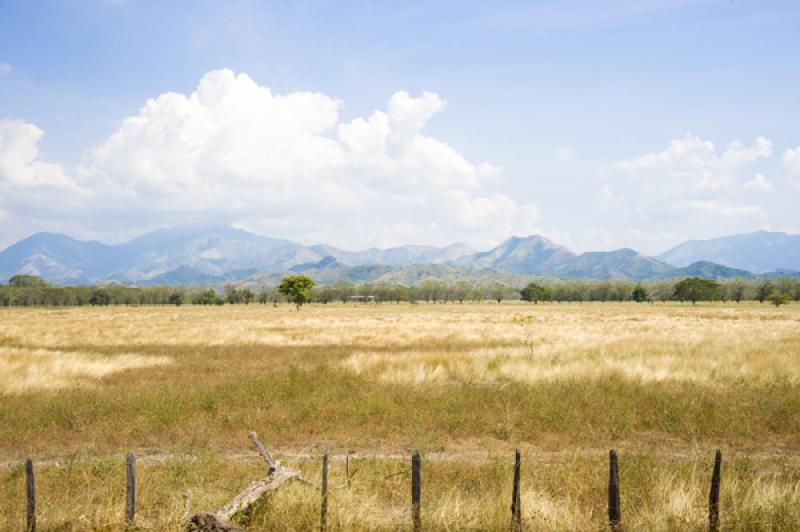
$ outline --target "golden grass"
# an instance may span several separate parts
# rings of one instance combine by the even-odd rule
[[[54,390],[72,387],[93,386],[93,381],[121,371],[171,364],[171,358],[164,356],[145,356],[130,354],[103,356],[79,352],[42,349],[25,349],[0,347],[0,394],[17,394],[42,390]]]
[[[195,512],[219,507],[252,480],[264,474],[264,464],[255,456],[234,460],[212,453],[178,455],[162,459],[139,459],[137,523],[144,529],[178,531],[184,521]],[[629,530],[707,530],[707,503],[711,453],[696,453],[679,459],[622,453],[620,465],[623,522]],[[475,462],[444,460],[422,455],[422,519],[425,530],[508,530],[513,457],[509,454]],[[522,518],[526,530],[606,530],[605,486],[608,478],[605,452],[592,456],[566,454],[557,460],[539,461],[523,452],[521,487]],[[69,459],[36,470],[40,499],[38,520],[41,530],[117,530],[123,528],[124,490],[124,457],[79,460]],[[334,455],[330,466],[328,523],[331,530],[401,530],[410,529],[409,459],[375,458],[351,458],[347,476],[343,455]],[[744,456],[726,455],[723,463],[721,517],[724,530],[795,530],[800,518],[800,473],[794,465],[779,457],[754,461]],[[245,524],[255,530],[312,530],[318,526],[320,498],[319,489],[296,483],[284,487],[269,498]],[[24,521],[24,477],[20,466],[0,471],[0,528],[22,530]],[[320,458],[279,457],[289,466],[303,470],[304,476],[318,487],[320,480]]]
[[[121,524],[124,452],[171,453],[170,459],[142,463],[142,520],[153,529],[177,530],[187,511],[214,507],[261,473],[254,463],[230,458],[248,451],[246,432],[255,429],[277,453],[297,453],[312,445],[405,457],[412,447],[423,450],[424,461],[425,520],[431,530],[499,529],[507,527],[512,449],[523,448],[523,511],[529,530],[597,529],[603,526],[607,448],[621,450],[624,519],[635,530],[703,529],[712,448],[723,447],[723,516],[730,530],[755,530],[770,521],[778,531],[800,529],[800,306],[732,305],[513,304],[315,305],[295,311],[293,306],[134,307],[0,310],[0,462],[0,529],[19,528],[22,517],[20,460],[29,455],[38,463],[56,457],[60,465],[40,469],[44,528],[117,529]],[[393,530],[407,525],[408,464],[386,456],[362,461],[349,489],[337,487],[331,499],[332,530]],[[254,516],[254,527],[306,531],[318,520],[318,494],[300,485],[279,493]],[[318,460],[287,459],[312,477],[318,474]],[[339,461],[334,462],[332,486],[345,484]]]

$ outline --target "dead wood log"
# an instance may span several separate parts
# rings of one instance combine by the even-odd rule
[[[257,438],[257,434],[252,430],[248,435],[254,445],[259,453],[264,459],[270,467],[269,474],[271,474],[276,471],[281,471],[281,466],[279,462],[275,460]]]
[[[215,512],[202,511],[195,514],[187,523],[185,528],[187,532],[231,532],[243,530],[237,525],[229,521],[236,515],[248,512],[252,506],[268,493],[276,490],[289,481],[298,480],[307,484],[312,484],[305,479],[299,471],[292,470],[283,468],[278,461],[274,460],[271,455],[258,440],[255,432],[250,432],[249,436],[259,453],[270,467],[268,476],[263,479],[253,482],[221,508]]]

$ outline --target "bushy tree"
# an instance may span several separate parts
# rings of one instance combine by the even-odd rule
[[[637,284],[633,290],[631,294],[631,299],[636,302],[639,303],[643,302],[647,300],[648,296],[647,290],[641,284]]]
[[[681,301],[691,301],[693,305],[700,300],[712,301],[720,298],[720,284],[714,281],[697,277],[683,279],[676,284],[674,294],[675,298]]]
[[[92,294],[89,301],[91,305],[105,306],[111,304],[111,297],[107,291],[103,289],[96,289]]]
[[[299,311],[302,305],[308,302],[310,297],[310,291],[316,284],[314,280],[307,276],[302,275],[296,276],[288,276],[284,278],[278,288],[278,291],[286,296],[295,304]]]
[[[49,286],[49,283],[41,277],[33,275],[18,274],[11,277],[8,282],[9,286],[20,287],[45,287]]]
[[[765,280],[760,282],[756,285],[756,298],[761,304],[765,301],[774,290],[774,286],[769,280]]]
[[[537,283],[531,282],[520,291],[521,298],[525,301],[532,302],[536,304],[540,301],[548,301],[551,297],[551,290],[547,287]]]
[[[791,295],[785,292],[780,292],[776,290],[770,294],[767,298],[768,301],[777,307],[784,304],[788,304],[791,300]]]
[[[214,290],[210,289],[204,291],[199,294],[194,301],[195,304],[204,305],[214,305],[218,303],[218,299],[216,294]]]

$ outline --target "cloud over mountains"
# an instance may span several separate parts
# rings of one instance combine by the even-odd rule
[[[277,233],[308,241],[389,245],[412,241],[439,243],[468,238],[472,242],[493,242],[514,232],[535,231],[540,210],[533,203],[519,204],[502,191],[500,169],[489,164],[471,162],[445,142],[424,133],[426,124],[447,105],[436,93],[424,92],[419,98],[400,91],[391,96],[386,109],[344,123],[338,115],[343,103],[322,93],[306,92],[275,94],[246,75],[223,69],[206,73],[191,94],[169,92],[147,101],[136,115],[125,118],[120,128],[87,154],[74,170],[40,159],[37,145],[44,132],[34,125],[18,121],[0,122],[0,186],[3,192],[0,207],[6,218],[45,224],[49,220],[64,229],[90,228],[99,236],[150,220],[153,226],[190,222],[235,223],[263,232]],[[60,206],[54,211],[42,208],[44,204]],[[39,208],[26,198],[38,197]]]

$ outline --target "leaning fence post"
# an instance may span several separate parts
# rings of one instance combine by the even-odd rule
[[[136,459],[134,453],[129,453],[127,457],[126,468],[126,504],[125,519],[128,524],[132,524],[135,518],[136,504]]]
[[[411,489],[412,501],[412,513],[413,531],[418,532],[421,530],[421,519],[420,515],[421,511],[421,475],[420,471],[421,465],[419,452],[415,449],[412,454],[412,485]]]
[[[521,458],[520,449],[515,449],[515,459],[511,509],[512,515],[511,528],[512,532],[518,532],[522,531],[521,516],[520,476],[521,470]]]
[[[326,448],[323,455],[322,474],[322,482],[321,487],[322,497],[320,519],[320,532],[326,532],[327,528],[327,515],[328,493],[328,468],[329,458],[328,451]]]
[[[35,488],[34,470],[31,458],[27,458],[25,465],[26,487],[27,502],[26,509],[26,530],[29,532],[35,532],[36,528],[36,511]]]
[[[621,516],[619,479],[617,455],[616,451],[612,449],[609,454],[609,472],[608,495],[608,512],[609,524],[612,531],[620,530]]]
[[[709,493],[709,532],[717,532],[719,529],[719,501],[720,487],[721,465],[721,451],[717,449],[715,457],[715,461],[712,475],[710,492]]]

